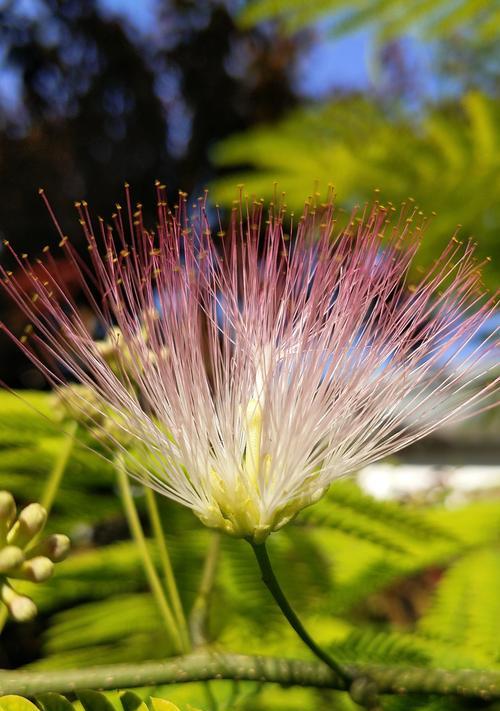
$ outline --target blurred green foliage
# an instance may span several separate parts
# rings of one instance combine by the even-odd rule
[[[487,40],[497,35],[500,22],[500,9],[496,3],[483,0],[462,0],[458,3],[447,0],[411,0],[405,3],[398,0],[326,0],[312,3],[307,0],[255,0],[246,5],[241,14],[241,22],[245,27],[273,19],[278,20],[289,32],[297,31],[323,18],[329,21],[335,34],[344,34],[375,23],[379,29],[381,39],[386,39],[413,31],[427,38],[436,38],[465,27],[483,40]]]
[[[323,193],[326,185],[332,180],[346,220],[353,206],[373,199],[375,187],[382,191],[375,196],[396,206],[410,199],[428,215],[434,212],[427,229],[419,255],[421,266],[427,266],[449,239],[457,225],[461,225],[460,234],[465,238],[472,235],[479,240],[479,254],[486,258],[498,253],[498,235],[500,224],[500,109],[499,102],[479,92],[470,92],[458,102],[436,107],[414,120],[400,113],[391,116],[381,104],[363,97],[347,98],[326,105],[297,110],[277,125],[262,127],[231,137],[217,147],[214,157],[218,164],[236,170],[214,184],[215,198],[226,204],[235,198],[235,182],[243,183],[245,192],[252,196],[270,198],[273,194],[273,181],[278,181],[278,190],[286,190],[286,201],[291,209],[301,211],[305,186]],[[500,266],[498,262],[487,269],[489,283],[497,282]]]
[[[270,552],[285,589],[313,635],[343,662],[380,662],[385,664],[498,669],[499,665],[500,612],[497,592],[499,583],[500,501],[477,501],[453,510],[438,506],[426,507],[378,501],[361,492],[351,480],[333,484],[327,496],[270,539]],[[138,551],[128,536],[110,464],[87,448],[84,433],[71,458],[48,526],[73,536],[73,554],[42,587],[24,582],[18,589],[32,596],[42,613],[41,622],[33,623],[28,637],[36,636],[41,642],[32,650],[28,668],[42,670],[159,659],[174,653],[159,620],[154,600],[148,590]],[[210,647],[239,652],[307,656],[307,652],[281,616],[261,582],[249,547],[241,541],[223,537],[208,621]],[[36,393],[0,394],[0,479],[21,500],[36,500],[62,443],[61,426],[53,417],[51,395]],[[162,498],[161,511],[174,568],[186,611],[191,609],[200,581],[201,571],[211,535],[188,511]],[[248,711],[340,708],[352,711],[356,708],[342,693],[239,684],[236,691],[228,681],[212,686],[221,707]],[[186,702],[206,709],[206,690],[202,683],[162,689],[160,693],[186,709]],[[4,666],[12,664],[12,645],[22,644],[21,628],[9,622],[1,646]],[[435,709],[462,709],[463,703],[424,699],[407,700],[404,708]],[[144,511],[142,488],[135,488],[138,509]],[[400,701],[388,699],[383,709],[400,709]],[[153,558],[158,559],[154,543],[149,541]]]

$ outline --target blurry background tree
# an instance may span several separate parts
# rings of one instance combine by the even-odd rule
[[[175,192],[179,188],[195,192],[212,183],[214,198],[227,205],[235,197],[235,184],[243,181],[249,194],[270,197],[275,179],[286,189],[289,206],[298,209],[305,189],[333,181],[340,205],[346,211],[372,197],[374,188],[381,188],[381,199],[396,202],[412,197],[426,213],[436,212],[424,244],[423,261],[429,261],[459,223],[462,236],[477,236],[483,256],[494,255],[500,222],[500,186],[499,57],[495,51],[499,11],[495,4],[468,0],[460,2],[321,2],[258,0],[247,2],[184,0],[150,0],[140,3],[105,0],[5,0],[0,5],[0,177],[3,189],[0,210],[0,236],[14,242],[18,251],[34,251],[58,239],[35,192],[43,184],[65,231],[77,237],[78,229],[72,209],[73,200],[87,198],[97,213],[109,214],[110,206],[122,197],[123,181],[132,183],[135,197],[151,205],[152,183],[157,176]],[[0,378],[16,386],[40,386],[42,381],[12,353],[5,337],[1,337]],[[498,273],[498,266],[489,269],[490,284]],[[14,329],[21,328],[8,313],[6,319]]]
[[[0,236],[13,242],[19,251],[34,251],[57,240],[55,232],[35,192],[43,184],[65,231],[76,232],[72,201],[85,197],[96,211],[107,215],[114,202],[122,197],[124,180],[130,181],[138,198],[152,197],[153,181],[158,176],[175,191],[202,188],[213,175],[209,151],[214,141],[263,121],[276,120],[298,101],[287,72],[301,44],[260,29],[240,30],[224,3],[164,2],[150,7],[131,7],[130,13],[115,10],[109,2],[73,0],[3,1],[1,9],[0,174],[3,191],[0,212]],[[13,385],[40,386],[40,379],[27,364],[16,365],[6,338],[2,338],[0,377]]]
[[[424,264],[429,262],[450,237],[450,232],[459,224],[462,237],[478,237],[482,257],[498,254],[498,235],[500,227],[500,110],[499,106],[500,58],[498,51],[499,10],[495,3],[484,3],[471,0],[404,3],[384,0],[352,3],[335,0],[324,2],[258,0],[247,5],[238,19],[244,28],[269,22],[287,36],[297,36],[307,28],[327,37],[330,44],[355,31],[368,33],[372,40],[372,83],[363,91],[334,92],[295,110],[277,124],[262,126],[224,141],[213,154],[217,165],[235,168],[237,173],[215,182],[215,195],[221,202],[230,199],[235,181],[245,183],[248,192],[269,196],[272,190],[269,186],[277,177],[286,189],[289,204],[297,209],[304,184],[334,182],[341,205],[350,211],[355,204],[369,200],[375,188],[381,188],[382,201],[391,200],[396,204],[412,199],[426,214],[438,213],[433,217],[420,255]],[[486,271],[490,285],[498,279],[499,264]]]

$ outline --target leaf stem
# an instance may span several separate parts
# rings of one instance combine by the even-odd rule
[[[40,502],[41,506],[45,509],[48,518],[50,513],[68,464],[76,440],[76,436],[78,429],[78,422],[74,420],[69,423],[65,432],[65,436],[62,447],[54,463],[43,491]],[[27,548],[29,550],[36,546],[42,535],[41,531],[33,537]]]
[[[48,517],[51,510],[70,457],[74,446],[78,427],[77,421],[71,421],[67,428],[63,445],[50,473],[41,498],[40,503],[45,509]]]
[[[190,651],[190,643],[187,624],[183,608],[175,578],[159,513],[155,493],[148,487],[144,487],[146,503],[152,529],[157,545],[165,583],[166,591],[172,606],[173,612],[182,642],[184,652]]]
[[[189,624],[192,640],[195,648],[205,645],[207,642],[208,632],[207,628],[209,608],[209,599],[213,589],[219,555],[220,545],[220,535],[216,530],[211,533],[211,539],[204,562],[200,586],[190,614]]]
[[[115,459],[115,464],[121,497],[130,530],[140,553],[145,573],[152,593],[155,599],[169,636],[174,642],[177,651],[181,651],[183,647],[182,641],[171,609],[166,597],[156,570],[151,558],[131,491],[129,480],[126,471],[123,456],[120,452]]]
[[[307,631],[288,601],[275,575],[267,550],[265,542],[259,544],[249,541],[251,545],[261,572],[262,579],[287,620],[300,638],[314,654],[339,676],[348,688],[352,680],[352,676],[348,674],[346,670],[316,643]]]

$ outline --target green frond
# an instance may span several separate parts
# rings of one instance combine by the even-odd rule
[[[411,635],[393,633],[373,632],[369,630],[362,631],[354,630],[339,644],[330,646],[330,651],[345,664],[358,662],[369,663],[377,663],[393,665],[420,666],[426,666],[430,661],[430,657],[419,645],[417,640],[413,639]]]
[[[349,516],[347,517],[340,512],[334,510],[328,511],[306,511],[294,525],[306,527],[325,528],[330,528],[344,533],[347,535],[367,541],[387,550],[398,553],[405,553],[405,548],[393,539],[376,531],[368,524],[361,519],[355,520],[355,516]]]
[[[430,39],[445,37],[464,28],[478,36],[486,38],[491,35],[493,26],[498,27],[498,11],[494,3],[483,0],[465,0],[459,3],[450,2],[446,0],[427,0],[413,1],[403,4],[395,0],[358,0],[351,2],[344,0],[323,0],[313,3],[302,0],[256,0],[245,5],[240,16],[240,23],[246,27],[271,20],[275,20],[288,32],[296,32],[321,20],[327,21],[334,35],[343,35],[372,24],[377,28],[379,37],[387,40],[402,34],[412,33]]]
[[[158,630],[158,615],[153,598],[149,593],[138,593],[129,595],[117,595],[110,598],[86,604],[58,613],[52,617],[52,625],[45,636],[44,649],[45,654],[57,653],[94,645],[111,644],[122,639],[130,626],[130,620],[134,621],[133,632],[147,632],[156,638],[159,630],[161,637],[162,629]]]
[[[500,503],[495,497],[484,500],[473,501],[465,505],[447,508],[437,507],[426,512],[426,516],[432,524],[436,524],[449,532],[453,537],[464,542],[462,548],[465,553],[471,548],[500,542],[500,518],[499,513]]]
[[[437,213],[428,224],[419,254],[420,266],[427,266],[451,237],[456,224],[462,225],[461,234],[478,236],[478,256],[487,257],[494,253],[500,221],[500,102],[478,92],[471,92],[455,104],[430,108],[415,122],[403,117],[388,116],[381,105],[359,98],[344,98],[325,106],[297,110],[275,125],[257,128],[228,138],[216,147],[213,158],[221,167],[236,169],[213,183],[214,198],[219,202],[229,204],[235,197],[235,183],[243,183],[248,195],[271,197],[274,181],[278,181],[286,194],[289,208],[299,212],[303,208],[304,185],[312,186],[317,182],[324,187],[333,182],[342,208],[349,214],[354,204],[373,199],[373,188],[383,188],[382,200],[391,199],[396,206],[411,196],[426,215]],[[493,265],[484,273],[493,282]],[[398,170],[392,169],[397,156]]]
[[[399,533],[411,539],[420,539],[427,544],[433,540],[452,540],[456,537],[443,527],[429,521],[425,511],[413,509],[408,505],[404,506],[396,502],[378,500],[362,491],[358,485],[352,480],[345,480],[334,483],[325,499],[325,506],[332,505],[352,513],[362,516],[371,523],[377,522],[381,524],[396,537]]]
[[[500,552],[496,547],[476,550],[460,559],[447,570],[436,591],[434,601],[426,615],[419,621],[419,632],[471,650],[480,650],[491,656],[491,662],[500,662]]]

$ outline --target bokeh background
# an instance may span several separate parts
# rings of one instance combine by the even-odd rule
[[[227,207],[236,195],[236,185],[243,182],[248,193],[271,198],[277,180],[292,209],[300,209],[308,193],[334,183],[340,208],[348,209],[377,195],[396,204],[412,198],[432,219],[421,255],[422,264],[428,263],[460,224],[462,236],[477,238],[480,256],[497,256],[500,221],[500,55],[498,42],[500,13],[497,3],[472,0],[436,0],[432,3],[373,0],[310,2],[303,0],[204,1],[198,0],[4,0],[0,5],[0,234],[20,252],[35,254],[58,238],[36,191],[43,185],[66,233],[79,240],[73,201],[86,198],[96,213],[108,216],[123,194],[124,180],[133,186],[135,200],[153,206],[153,180],[165,182],[173,200],[179,188],[195,195],[208,186],[213,200]],[[0,379],[16,387],[42,387],[42,380],[1,337]],[[494,286],[500,269],[495,258],[485,273],[488,284]],[[17,331],[21,326],[2,301],[3,318]],[[70,284],[72,273],[60,266]]]

